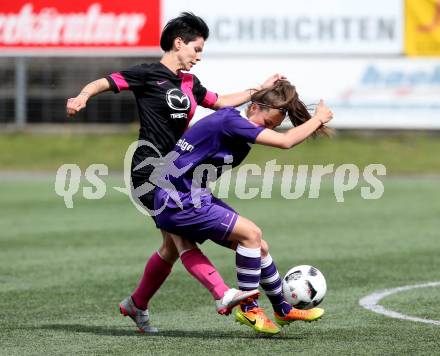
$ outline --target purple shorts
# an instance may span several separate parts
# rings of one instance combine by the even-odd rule
[[[227,239],[233,228],[237,220],[238,216],[237,212],[225,203],[211,194],[208,194],[201,197],[201,204],[198,208],[193,205],[190,199],[182,199],[183,209],[177,206],[169,199],[168,203],[162,212],[155,217],[158,227],[168,232],[178,235],[187,239],[198,243],[202,243],[208,239],[225,246],[229,246]],[[167,193],[161,189],[156,189],[155,200],[155,209],[161,208],[164,204],[167,198]]]

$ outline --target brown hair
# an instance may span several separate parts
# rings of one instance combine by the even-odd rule
[[[278,81],[271,87],[260,90],[251,95],[251,102],[264,104],[260,108],[265,109],[264,105],[279,109],[283,109],[286,111],[293,126],[298,126],[309,120],[312,117],[308,110],[306,105],[300,100],[295,86],[285,80]],[[333,130],[323,125],[311,136],[315,136],[318,134],[323,134],[329,137]]]

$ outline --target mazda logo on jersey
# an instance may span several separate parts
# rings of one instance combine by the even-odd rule
[[[166,94],[166,99],[168,106],[174,110],[182,111],[186,111],[190,106],[190,100],[187,95],[180,90],[176,88],[175,88],[168,90]]]

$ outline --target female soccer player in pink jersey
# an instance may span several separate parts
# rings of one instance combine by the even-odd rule
[[[218,95],[206,89],[197,77],[183,71],[189,71],[200,60],[205,41],[209,35],[209,29],[202,19],[190,13],[185,13],[168,22],[161,35],[160,44],[165,53],[159,62],[139,65],[112,74],[87,84],[75,98],[68,99],[66,110],[69,116],[73,116],[86,106],[88,99],[100,93],[111,90],[117,93],[123,90],[131,90],[136,99],[140,120],[139,140],[147,141],[155,147],[140,145],[133,154],[131,176],[133,190],[142,191],[142,187],[150,183],[150,175],[154,168],[150,165],[143,166],[142,162],[164,156],[172,149],[186,129],[198,104],[215,110],[228,106],[237,106],[249,101],[251,93],[256,90],[248,90],[226,95]],[[148,307],[149,301],[165,280],[171,271],[172,266],[179,256],[173,239],[165,232],[161,231],[163,239],[162,246],[148,260],[142,277],[135,292],[120,304],[121,311],[133,319],[141,331],[154,332],[158,330],[150,326]],[[244,293],[226,286],[218,272],[202,252],[193,245],[191,250],[180,255],[182,262],[189,272],[203,284],[213,295],[219,313],[229,313],[231,308],[249,295],[255,295],[256,291]],[[137,197],[147,211],[154,210],[154,190],[152,189]],[[276,80],[285,78],[277,74],[267,79],[258,89],[270,87]]]

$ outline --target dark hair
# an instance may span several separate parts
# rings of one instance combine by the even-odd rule
[[[265,109],[264,103],[267,106],[275,108],[282,109],[286,111],[293,126],[299,126],[308,120],[312,117],[308,110],[307,106],[300,100],[295,86],[285,80],[277,81],[272,87],[260,90],[254,93],[251,97],[252,102],[264,104],[260,108]],[[330,136],[333,130],[323,125],[313,134],[314,137],[318,133]]]
[[[181,37],[186,44],[191,41],[195,40],[198,37],[202,37],[205,41],[209,36],[209,29],[204,20],[190,12],[183,12],[180,16],[170,20],[165,26],[161,34],[160,43],[161,48],[166,52],[172,49],[174,40],[178,37]]]

